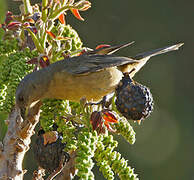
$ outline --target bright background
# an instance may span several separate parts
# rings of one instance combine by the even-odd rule
[[[129,165],[135,168],[135,172],[139,174],[139,178],[143,180],[194,180],[194,73],[193,69],[194,65],[194,1],[189,0],[185,1],[181,0],[149,0],[143,1],[121,0],[100,0],[92,1],[92,7],[89,11],[81,12],[86,21],[80,22],[69,13],[66,20],[77,30],[85,46],[94,48],[96,45],[104,43],[111,44],[119,44],[135,40],[135,44],[128,48],[124,49],[116,54],[126,56],[132,56],[141,52],[181,42],[186,44],[178,51],[155,57],[135,76],[135,80],[147,86],[151,89],[155,102],[155,109],[151,116],[142,125],[138,126],[131,122],[134,127],[137,134],[137,139],[135,145],[130,145],[120,138],[119,150],[125,158],[129,160]],[[11,0],[0,0],[0,19],[3,23],[3,14],[6,8],[17,13],[19,2],[14,2]],[[25,179],[31,179],[31,175],[36,166],[35,166],[32,153],[29,151],[25,161],[26,168],[30,169]],[[103,179],[100,172],[96,172],[96,179],[100,180]],[[5,127],[0,123],[1,140]]]

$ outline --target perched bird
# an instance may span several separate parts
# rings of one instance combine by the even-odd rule
[[[65,99],[79,102],[82,97],[84,97],[89,101],[95,102],[101,100],[102,97],[108,94],[113,92],[123,76],[123,73],[127,72],[131,72],[130,75],[131,78],[140,70],[151,57],[160,54],[176,50],[184,44],[181,43],[174,45],[139,54],[133,58],[123,57],[117,57],[110,54],[133,43],[128,43],[123,45],[115,46],[102,47],[93,51],[86,52],[79,56],[68,58],[54,63],[45,68],[31,73],[24,77],[17,88],[16,93],[16,104],[20,109],[24,116],[26,108],[28,108],[38,101],[47,98]]]

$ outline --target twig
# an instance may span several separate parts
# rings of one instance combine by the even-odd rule
[[[61,161],[58,168],[51,174],[49,176],[47,179],[48,180],[53,180],[53,178],[54,178],[61,172],[64,167],[63,165],[63,161],[61,159]]]
[[[61,172],[55,179],[58,180],[71,180],[74,176],[76,173],[75,165],[76,151],[75,151],[71,153],[70,156],[70,160],[66,163]]]

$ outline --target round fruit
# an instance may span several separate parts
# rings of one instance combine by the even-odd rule
[[[42,130],[40,130],[38,134],[40,134],[39,135],[36,140],[35,144],[33,148],[35,157],[38,163],[38,165],[46,170],[50,173],[57,169],[59,166],[61,162],[61,160],[64,160],[63,163],[67,162],[69,159],[69,155],[68,153],[63,151],[64,147],[65,149],[65,144],[61,142],[62,138],[63,137],[59,135],[56,141],[51,143],[47,143],[45,146],[45,141],[44,136],[45,132]]]
[[[147,87],[140,84],[136,82],[131,80],[130,76],[128,74],[124,74],[124,76],[116,89],[116,101],[115,103],[118,111],[125,117],[129,120],[142,120],[145,118],[149,116],[153,109],[153,100],[152,95],[150,91]]]

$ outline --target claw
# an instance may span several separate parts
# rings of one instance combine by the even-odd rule
[[[112,102],[113,94],[112,92],[111,94],[107,95],[102,98],[102,100],[99,100],[101,101],[95,103],[93,102],[89,102],[84,105],[86,106],[101,105],[102,105],[102,109],[106,108],[107,109],[108,109]],[[112,97],[107,97],[110,96]]]

